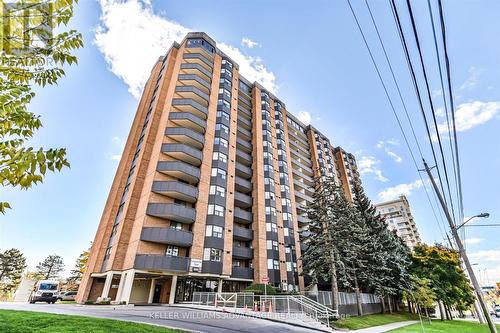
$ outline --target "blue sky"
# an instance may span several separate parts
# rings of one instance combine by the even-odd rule
[[[159,1],[151,3],[147,1],[80,0],[72,26],[83,33],[86,47],[78,52],[79,65],[67,69],[67,76],[56,86],[40,90],[31,106],[32,111],[42,115],[44,126],[33,141],[33,145],[67,147],[71,168],[48,176],[43,184],[28,191],[3,189],[1,199],[10,201],[13,208],[0,218],[0,250],[16,247],[25,253],[31,268],[48,254],[56,253],[63,256],[69,270],[77,256],[92,241],[133,118],[142,86],[156,58],[189,30],[205,31],[218,41],[218,46],[236,60],[247,78],[260,81],[285,101],[288,109],[329,136],[333,143],[355,153],[361,170],[364,187],[374,203],[404,193],[408,196],[420,232],[425,242],[442,241],[442,236],[404,142],[346,1],[308,1],[306,6],[300,1]],[[500,23],[495,15],[500,9],[500,4],[492,0],[451,2],[444,0],[457,117],[464,195],[465,217],[486,211],[492,215],[487,223],[500,223],[499,171],[500,167],[500,65]],[[395,28],[388,1],[369,1],[395,71],[426,158],[430,160],[429,146]],[[480,278],[500,281],[500,228],[467,228],[467,247],[473,262],[479,262]],[[426,63],[431,72],[430,79],[436,107],[443,107],[426,2],[413,0]],[[399,113],[402,109],[363,1],[352,1]],[[407,30],[409,18],[402,16]],[[438,115],[438,123],[443,123],[444,117]],[[404,2],[397,2],[405,13]],[[410,52],[417,54],[413,43]]]

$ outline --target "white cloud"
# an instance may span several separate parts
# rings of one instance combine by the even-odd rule
[[[241,41],[241,45],[245,47],[252,48],[256,47],[261,45],[259,43],[252,40],[248,38],[244,37],[243,37]]]
[[[399,146],[399,141],[396,139],[390,139],[388,140],[383,140],[379,141],[376,145],[377,148],[382,149],[392,158],[393,158],[395,162],[400,163],[404,160],[396,153],[392,150],[391,146],[394,147]]]
[[[492,119],[498,114],[500,113],[500,101],[494,102],[489,102],[473,101],[471,102],[463,103],[458,106],[455,115],[456,131],[461,132],[466,131],[487,122]],[[439,133],[447,133],[448,131],[447,123],[445,122],[438,125]]]
[[[357,164],[360,174],[373,174],[377,180],[384,182],[385,182],[389,180],[384,176],[383,175],[382,171],[379,167],[380,161],[376,159],[372,156],[361,156],[361,157],[357,162]]]
[[[465,243],[469,245],[476,245],[480,243],[485,240],[482,238],[467,238],[469,239],[465,239]]]
[[[466,80],[464,82],[459,88],[461,90],[470,90],[474,88],[479,83],[479,79],[482,74],[484,73],[484,69],[475,67],[476,66],[473,66],[469,68],[468,72],[468,76]]]
[[[299,120],[306,125],[310,124],[312,116],[311,115],[308,111],[301,111],[296,114],[297,119]]]
[[[378,193],[378,197],[383,201],[389,201],[397,198],[401,195],[410,196],[413,191],[422,187],[424,183],[420,179],[411,183],[405,184],[406,183],[401,184],[391,187],[385,189]]]
[[[120,154],[111,154],[110,156],[109,154],[109,159],[113,161],[119,162],[121,158],[122,155]]]
[[[273,72],[270,71],[265,67],[261,58],[257,57],[248,56],[244,54],[237,48],[224,43],[218,43],[216,46],[226,54],[239,65],[239,71],[246,79],[252,82],[256,81],[259,83],[272,93],[276,93],[278,89],[276,82],[276,78]]]
[[[160,55],[164,55],[174,41],[180,42],[191,29],[153,12],[151,3],[147,0],[100,0],[101,10],[100,25],[96,28],[94,42],[105,58],[110,70],[126,84],[130,93],[135,97],[139,98],[144,85],[148,78],[153,65]],[[251,81],[257,81],[273,93],[277,90],[275,75],[266,68],[260,58],[245,55],[236,47],[220,43],[218,47],[240,65],[240,73]]]
[[[483,261],[500,261],[500,250],[480,250],[482,251],[473,252],[468,255],[471,259]]]

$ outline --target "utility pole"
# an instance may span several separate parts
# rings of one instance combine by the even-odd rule
[[[449,224],[453,237],[458,248],[459,253],[468,272],[472,284],[483,313],[483,314],[486,319],[491,333],[497,333],[496,327],[492,320],[483,297],[482,292],[464,248],[463,244],[459,236],[455,225],[449,212],[442,195],[438,188],[436,184],[433,176],[430,169],[424,159],[423,161],[425,169],[427,173],[439,200]]]

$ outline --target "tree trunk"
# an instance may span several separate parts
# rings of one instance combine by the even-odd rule
[[[446,320],[451,320],[449,315],[448,308],[447,304],[445,303],[443,303],[444,307],[445,314],[446,318]]]
[[[439,299],[438,301],[438,305],[440,313],[440,320],[443,321],[445,320],[445,316],[444,315],[442,302]]]
[[[363,316],[363,313],[361,296],[357,279],[356,274],[354,274],[354,283],[355,287],[354,289],[356,296],[356,300],[357,306],[358,316]]]
[[[381,304],[381,313],[384,314],[385,314],[385,301],[383,295],[381,298],[380,296]]]
[[[389,313],[393,314],[391,313],[393,313],[392,304],[392,296],[389,295],[387,298],[388,299],[388,303]]]
[[[334,261],[331,263],[332,267],[331,287],[332,299],[332,307],[338,314],[339,306],[339,299],[338,290],[337,277],[335,263]]]
[[[447,317],[450,319],[448,320],[453,320],[453,316],[452,314],[450,305],[447,304],[445,308],[445,309],[447,312]]]
[[[410,300],[408,296],[407,298],[407,302],[408,310],[409,313],[413,313]]]

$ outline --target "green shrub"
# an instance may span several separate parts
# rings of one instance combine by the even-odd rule
[[[93,305],[94,303],[94,301],[88,300],[83,303],[86,305]]]

